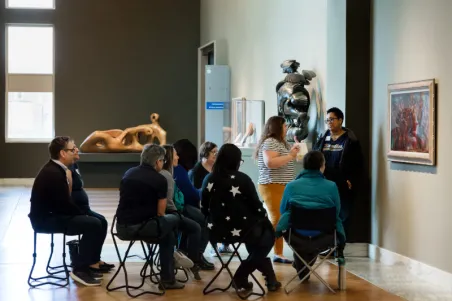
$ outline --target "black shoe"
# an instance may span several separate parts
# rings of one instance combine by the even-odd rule
[[[165,290],[178,289],[182,289],[186,286],[185,285],[177,281],[171,282],[163,282],[163,280],[161,284],[159,284],[159,288],[160,290],[167,289]],[[162,286],[163,284],[163,288]]]
[[[112,270],[109,268],[105,268],[100,266],[99,268],[95,268],[91,267],[89,268],[91,272],[93,272],[98,274],[107,273],[108,273]]]
[[[194,276],[195,280],[201,280],[201,278],[199,274],[200,269],[199,265],[196,264],[191,268],[190,269]]]
[[[323,258],[325,258],[327,256],[330,251],[330,249],[327,250],[323,252],[319,253],[318,257]],[[329,256],[334,255],[334,253],[333,253]]]
[[[71,278],[75,281],[86,286],[100,286],[102,281],[94,279],[89,271],[81,271],[73,270],[70,274]]]
[[[93,272],[91,269],[90,272],[89,272],[91,276],[92,277],[97,280],[101,280],[103,279],[103,275],[104,274],[100,273]]]
[[[214,264],[210,263],[204,256],[205,255],[201,254],[201,259],[199,263],[198,264],[200,269],[203,270],[214,270],[215,268]]]
[[[243,280],[234,279],[233,283],[232,281],[232,286],[238,290],[244,289],[245,290],[252,290],[253,288],[253,284],[252,282],[248,282],[247,279]]]
[[[111,269],[115,268],[115,265],[113,264],[103,263],[105,264],[100,264],[100,268],[103,269]]]

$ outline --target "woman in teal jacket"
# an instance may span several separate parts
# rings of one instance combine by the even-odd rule
[[[325,168],[325,159],[322,153],[318,151],[311,151],[303,157],[303,164],[304,170],[300,172],[296,179],[288,183],[284,191],[280,209],[281,217],[276,228],[276,236],[281,237],[285,231],[289,229],[290,209],[290,205],[294,204],[300,207],[308,209],[322,209],[336,207],[336,229],[340,246],[345,245],[345,233],[342,221],[340,217],[340,207],[341,207],[338,189],[335,183],[325,179],[323,172]],[[297,230],[297,233],[306,236],[315,236],[321,234],[319,231]],[[307,262],[311,261],[317,254],[307,254]],[[301,262],[295,258],[295,269],[299,270]],[[300,280],[306,274],[304,273],[300,275]],[[307,273],[307,269],[303,270]]]

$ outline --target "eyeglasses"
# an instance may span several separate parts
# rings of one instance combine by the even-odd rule
[[[69,151],[73,153],[78,149],[75,145],[72,149],[64,149],[64,151]]]
[[[340,118],[329,118],[325,120],[326,125],[327,123],[331,123],[335,120]]]

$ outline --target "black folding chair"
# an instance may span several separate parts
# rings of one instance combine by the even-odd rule
[[[117,232],[115,232],[116,216],[115,214],[111,227],[111,233],[114,244],[120,263],[119,267],[107,285],[107,291],[114,291],[119,289],[126,288],[127,294],[133,298],[146,294],[151,294],[160,296],[165,294],[165,290],[162,284],[158,273],[154,269],[154,257],[156,254],[159,241],[159,236],[150,238],[148,237],[135,237],[126,240],[122,239],[121,240],[130,242],[122,260],[115,237],[119,238]],[[125,264],[131,248],[138,240],[141,244],[144,255],[145,262],[140,272],[142,280],[140,286],[135,286],[129,285],[128,275]],[[144,284],[146,277],[149,277],[150,281],[156,284],[159,284],[159,292],[151,291],[144,291],[138,294],[132,294],[129,289],[140,289]],[[119,273],[122,268],[124,271],[125,281],[125,285],[112,288],[110,286]],[[158,227],[160,234],[160,227],[158,219],[156,219]],[[151,268],[149,274],[147,274],[147,267]],[[145,244],[148,249],[146,251]],[[155,280],[152,278],[155,277]]]
[[[33,263],[29,274],[28,281],[29,287],[33,288],[48,284],[61,287],[66,287],[69,283],[69,272],[68,267],[65,260],[66,256],[66,250],[65,246],[66,240],[66,235],[67,234],[63,233],[63,251],[62,255],[63,259],[63,265],[57,266],[51,266],[50,263],[52,259],[54,248],[54,234],[58,233],[46,232],[40,232],[34,231],[34,242],[33,259]],[[37,234],[51,234],[51,244],[50,255],[47,263],[46,270],[48,275],[36,278],[33,277],[33,273],[36,262],[37,252],[36,254]],[[60,273],[64,273],[64,277],[62,276],[55,276]],[[49,279],[57,280],[55,281],[50,281]],[[48,280],[44,282],[40,282],[44,280]]]
[[[216,239],[215,233],[209,230],[210,243],[212,246],[221,263],[221,268],[203,290],[203,294],[206,295],[211,293],[215,291],[219,291],[224,292],[230,289],[231,286],[233,286],[238,296],[243,300],[247,299],[251,296],[255,296],[262,297],[265,295],[265,289],[256,278],[252,273],[251,276],[255,283],[259,286],[261,293],[258,293],[251,290],[245,295],[240,293],[234,280],[233,274],[230,269],[229,266],[234,256],[237,256],[241,264],[242,260],[243,261],[238,251],[241,245],[245,242],[247,237],[251,232],[250,230],[240,239],[236,240]],[[231,280],[227,286],[223,288],[215,288],[209,289],[225,268],[231,279]],[[218,243],[222,243],[232,245],[233,251],[230,255],[228,260],[224,261],[219,252],[217,246]],[[259,223],[258,221],[255,226]]]
[[[294,280],[307,268],[310,271],[297,283],[300,284],[308,278],[312,274],[316,276],[331,292],[336,293],[330,286],[315,270],[324,263],[327,258],[336,251],[337,247],[336,224],[336,207],[321,209],[306,209],[292,204],[290,210],[290,229],[283,235],[289,247],[293,250],[295,256],[301,261],[304,266],[283,288],[288,295],[296,286],[289,290],[288,289],[289,284]],[[316,256],[308,264],[299,254],[302,249],[304,253],[316,254]],[[297,230],[318,231],[322,233],[317,236],[304,236],[298,233]],[[328,255],[323,258],[318,264],[314,266],[314,262],[318,255],[329,249]]]

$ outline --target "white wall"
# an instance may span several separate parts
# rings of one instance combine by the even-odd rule
[[[451,154],[452,138],[452,119],[450,113],[452,109],[452,58],[451,54],[452,40],[451,30],[452,26],[452,0],[375,0],[373,4],[373,88],[372,101],[373,115],[372,148],[373,230],[372,241],[377,245],[452,273],[452,158]],[[387,130],[388,105],[387,92],[387,84],[419,80],[436,78],[438,82],[437,145],[437,168],[430,168],[388,163],[386,157],[388,135]]]
[[[317,74],[324,97],[327,90],[327,0],[201,0],[201,45],[213,40],[217,40],[217,64],[228,64],[231,69],[231,97],[266,100],[266,119],[271,116],[277,114],[276,97],[276,84],[284,78],[280,64],[287,59],[295,59],[301,64],[299,70],[308,69],[314,70]]]

